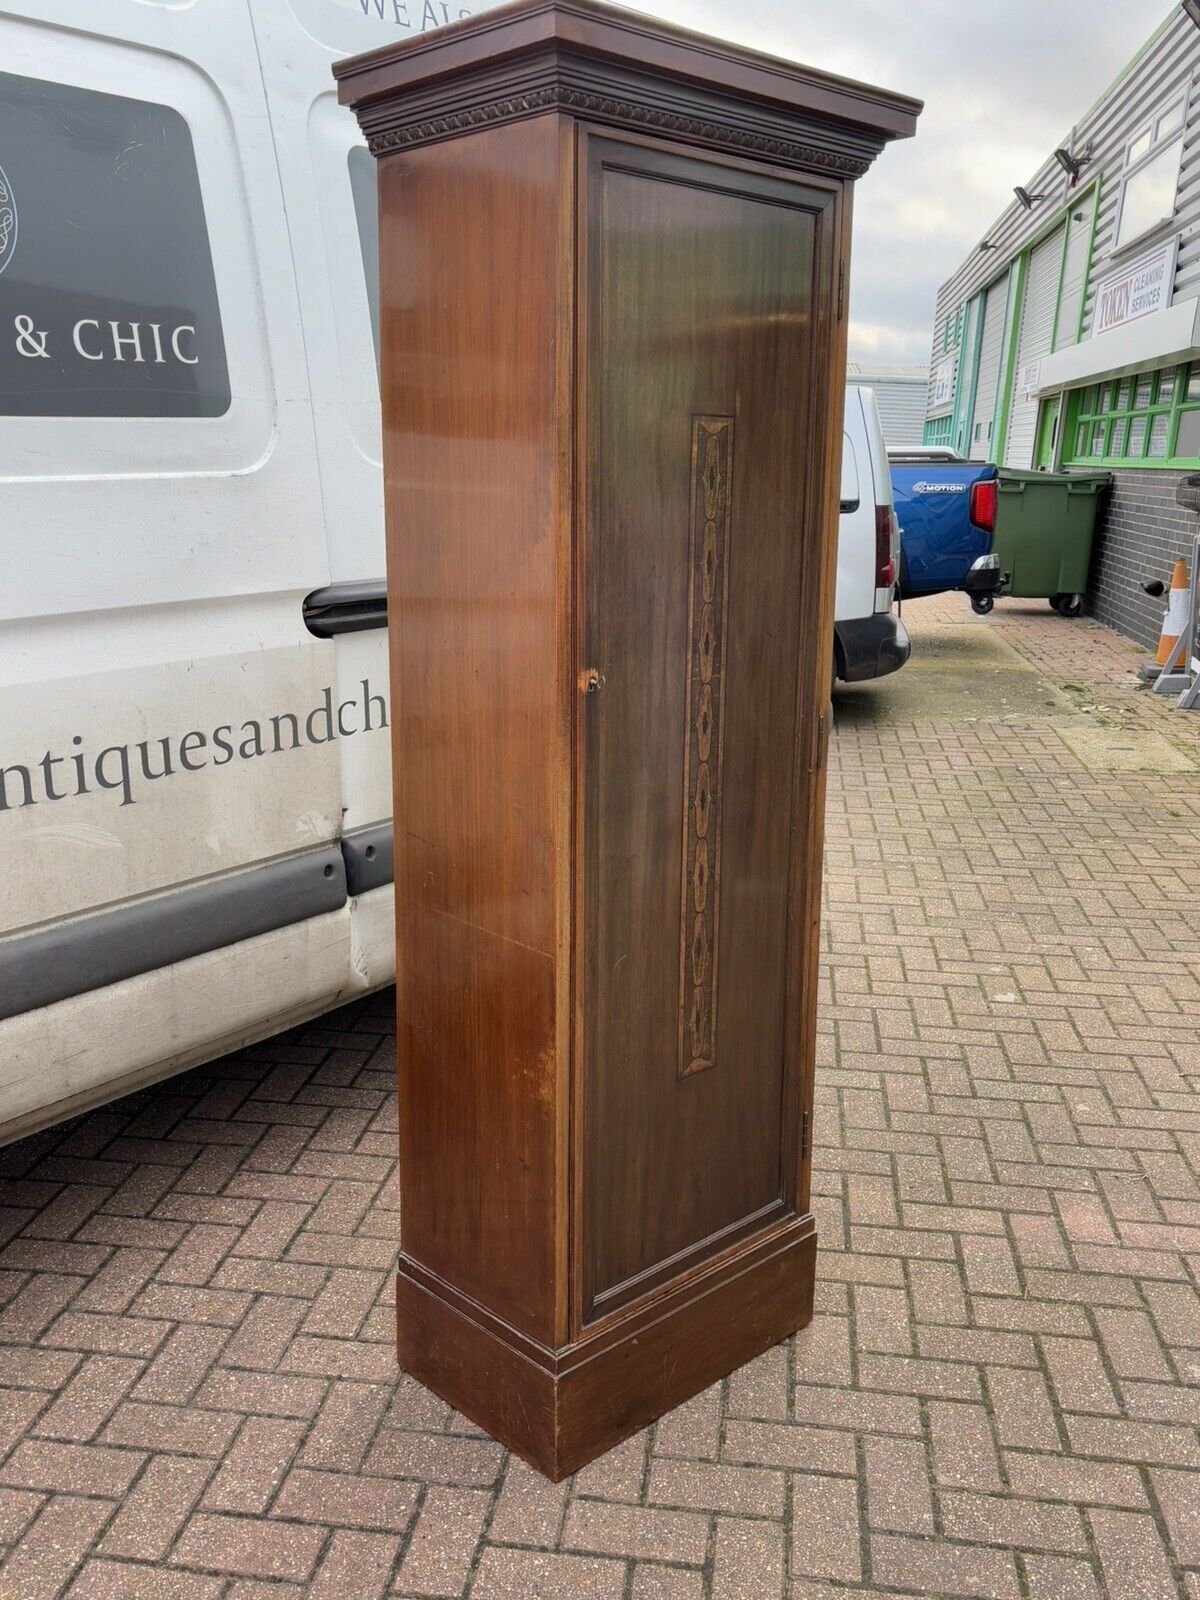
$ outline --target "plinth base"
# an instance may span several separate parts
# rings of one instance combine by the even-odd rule
[[[555,1482],[809,1323],[812,1316],[816,1239],[814,1218],[810,1215],[790,1220],[738,1246],[683,1280],[587,1331],[578,1341],[555,1352],[518,1333],[403,1256],[397,1280],[397,1349],[403,1369]]]

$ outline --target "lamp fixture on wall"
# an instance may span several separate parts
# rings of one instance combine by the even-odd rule
[[[1200,0],[1183,0],[1183,9],[1186,15],[1200,28]]]
[[[1067,176],[1072,187],[1077,183],[1082,171],[1092,160],[1092,151],[1090,145],[1083,151],[1076,155],[1062,146],[1054,150],[1054,159]]]
[[[981,251],[991,251],[1000,248],[997,244],[986,240],[981,242],[978,248]]]
[[[1025,210],[1031,211],[1036,203],[1043,201],[1047,197],[1041,193],[1032,193],[1018,184],[1014,189],[1014,193],[1018,201]]]

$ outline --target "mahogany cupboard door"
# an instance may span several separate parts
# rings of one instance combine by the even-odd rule
[[[581,1316],[587,1323],[795,1209],[801,1039],[798,930],[793,903],[805,877],[796,847],[811,741],[813,659],[830,382],[824,347],[835,236],[833,189],[591,133],[581,165],[585,513],[581,551],[581,661],[600,676],[581,709]]]

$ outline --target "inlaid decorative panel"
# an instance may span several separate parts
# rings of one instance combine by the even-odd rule
[[[688,653],[684,766],[683,864],[681,902],[679,1075],[703,1071],[714,1064],[717,1004],[721,821],[721,768],[724,730],[724,681],[734,424],[732,416],[700,416],[693,418],[689,550]]]

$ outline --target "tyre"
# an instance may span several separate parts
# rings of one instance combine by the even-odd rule
[[[1055,598],[1055,608],[1063,618],[1077,618],[1081,614],[1083,607],[1083,594],[1063,594]]]
[[[988,615],[994,608],[994,597],[990,595],[971,596],[971,608],[978,615]]]

